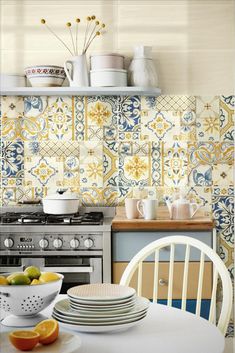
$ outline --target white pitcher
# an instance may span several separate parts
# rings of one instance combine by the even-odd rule
[[[85,87],[89,86],[89,78],[86,57],[85,53],[81,55],[72,57],[71,59],[66,61],[64,64],[64,69],[68,78],[71,87]],[[67,65],[69,64],[71,67],[71,74],[69,71]]]

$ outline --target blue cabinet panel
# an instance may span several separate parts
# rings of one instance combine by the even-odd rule
[[[190,236],[199,240],[212,247],[212,232],[208,231],[196,231],[184,232],[186,231],[174,232],[154,231],[148,232],[112,232],[112,257],[113,261],[120,262],[130,261],[141,249],[150,243],[160,238],[172,235],[179,235]],[[175,261],[184,261],[185,255],[185,246],[177,245],[175,251]],[[191,249],[190,260],[193,261],[200,261],[200,253],[197,249],[193,248]],[[160,261],[169,261],[169,249],[163,249],[160,253]],[[154,261],[153,255],[146,260],[149,261]]]

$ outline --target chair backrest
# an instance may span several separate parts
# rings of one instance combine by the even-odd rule
[[[217,325],[221,332],[225,335],[229,321],[232,307],[232,285],[229,273],[223,262],[213,249],[197,239],[185,236],[178,235],[176,236],[172,236],[164,237],[149,244],[137,253],[130,262],[123,273],[120,283],[122,285],[129,285],[130,282],[136,270],[138,271],[137,278],[137,294],[141,296],[142,286],[143,261],[151,255],[155,254],[153,281],[153,302],[157,302],[158,296],[159,268],[159,251],[164,248],[170,247],[169,269],[168,280],[168,292],[167,305],[172,306],[172,301],[174,270],[175,246],[180,244],[186,246],[185,255],[183,275],[181,309],[185,310],[186,306],[188,283],[188,278],[190,259],[190,253],[191,247],[198,249],[200,252],[200,260],[198,282],[196,304],[196,310],[195,314],[200,316],[203,281],[205,259],[206,255],[213,264],[213,280],[209,318],[210,322],[215,323],[216,319],[216,295],[218,279],[220,275],[223,291],[223,300],[219,320]]]

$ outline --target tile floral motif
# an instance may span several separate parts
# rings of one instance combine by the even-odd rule
[[[215,186],[233,186],[234,184],[234,173],[233,166],[228,164],[217,164],[213,165],[212,177],[214,187]]]
[[[234,198],[231,196],[218,196],[214,197],[213,195],[212,202],[213,216],[215,220],[216,226],[216,228],[219,233],[221,238],[225,241],[232,246],[233,246],[234,242]]]
[[[4,206],[9,205],[15,205],[16,201],[17,203],[16,196],[16,188],[14,187],[9,188],[11,187],[4,188],[3,186],[2,191],[2,201]]]
[[[196,127],[197,137],[198,141],[219,141],[220,139],[220,123],[219,118],[206,117],[204,118],[198,118],[197,121]]]
[[[26,186],[39,186],[37,187],[46,186],[53,186],[51,185],[61,186],[63,185],[62,180],[63,182],[63,162],[61,159],[54,157],[43,157],[38,156],[34,157],[26,157],[25,162],[25,182]]]
[[[80,144],[80,185],[84,187],[103,187],[103,144],[97,141],[87,141]]]
[[[173,186],[177,187],[187,185],[187,181],[188,177],[187,172],[188,165],[187,154],[187,144],[184,142],[175,142],[171,143],[167,141],[164,146],[163,160],[162,162],[164,165],[163,169],[164,183],[167,186]]]
[[[166,111],[159,112],[155,112],[150,110],[142,112],[141,129],[142,139],[146,139],[155,140],[155,139],[164,140],[174,139],[178,135],[180,134],[180,117],[176,113],[172,112],[164,112]]]
[[[73,126],[72,101],[72,97],[54,97],[52,96],[48,98],[48,106],[46,114],[48,117],[48,136],[50,140],[55,140],[72,141],[73,132],[72,134]]]
[[[81,164],[85,163],[89,163],[94,161],[102,162],[103,160],[103,145],[101,142],[97,141],[86,141],[80,143],[80,162]]]
[[[82,96],[75,96],[72,100],[72,107],[74,115],[74,121],[73,136],[73,140],[79,141],[83,141],[84,139],[85,125],[85,114],[87,103],[87,98]]]
[[[23,97],[11,96],[3,96],[5,97],[1,97],[1,110],[2,118],[15,119],[24,115],[24,102]]]
[[[201,210],[205,212],[211,213],[211,206],[212,192],[211,187],[204,187],[196,186],[190,188],[187,194],[188,199],[192,200],[191,201],[196,203],[201,206]]]
[[[124,132],[136,132],[140,131],[140,122],[141,108],[141,104],[140,97],[136,96],[126,96],[122,97],[117,97],[117,106],[116,111],[119,127],[119,131]]]
[[[201,186],[208,186],[212,185],[212,167],[209,165],[198,165],[197,167],[192,169],[191,173],[189,175],[189,183],[190,185]]]
[[[161,185],[163,184],[163,167],[161,162],[162,148],[163,144],[160,142],[152,142],[151,145],[151,156],[150,160],[151,166],[151,184],[152,186]]]
[[[30,96],[24,98],[24,116],[27,117],[31,117],[35,118],[42,114],[45,110],[47,106],[47,97],[36,97]]]
[[[228,97],[222,96],[220,102],[220,139],[223,141],[233,141],[234,139],[235,129],[234,131],[235,118],[234,107],[235,103],[235,96],[230,96]]]
[[[22,141],[14,141],[16,142],[8,141],[4,141],[2,142],[1,151],[2,152],[1,159],[1,164],[2,178],[23,178],[24,174],[24,145]]]
[[[156,109],[162,111],[187,111],[187,110],[191,111],[195,111],[195,97],[193,96],[160,96],[158,97],[157,98],[156,105]]]
[[[197,118],[201,118],[199,119],[206,118],[218,118],[219,108],[219,97],[217,96],[203,97],[200,96],[196,97],[196,110]]]
[[[135,155],[133,156],[120,156],[119,163],[119,184],[121,185],[126,184],[131,186],[140,185],[148,185],[150,176],[149,175],[149,157]]]

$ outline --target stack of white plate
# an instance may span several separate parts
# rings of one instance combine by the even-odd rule
[[[93,284],[74,287],[68,290],[68,299],[61,300],[55,304],[53,311],[53,317],[65,326],[78,331],[91,332],[102,332],[128,328],[140,322],[147,314],[149,303],[148,299],[136,296],[135,290],[133,288],[112,284]]]

